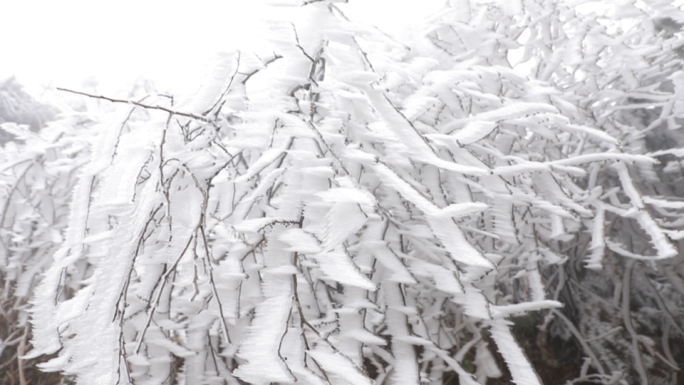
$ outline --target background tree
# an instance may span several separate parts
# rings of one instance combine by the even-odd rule
[[[56,112],[56,108],[39,102],[25,92],[20,84],[13,76],[9,78],[0,80],[0,122],[10,122],[28,125],[30,130],[34,132],[45,126],[47,121],[51,120],[54,116]],[[0,143],[5,143],[14,137],[4,130],[0,132]]]
[[[682,237],[676,181],[682,150],[667,148],[648,154],[648,138],[663,128],[678,129],[682,33],[662,27],[683,21],[681,10],[667,3],[528,1],[515,2],[457,2],[435,17],[415,41],[397,42],[371,28],[348,21],[332,1],[292,2],[291,15],[273,23],[272,51],[228,55],[194,99],[180,106],[162,95],[134,99],[112,117],[109,125],[93,126],[84,149],[63,153],[87,157],[70,192],[68,228],[33,302],[33,351],[27,357],[58,353],[44,368],[74,375],[79,383],[355,383],[496,383],[678,383],[676,359],[681,334],[682,276],[676,244]],[[508,61],[518,53],[523,64]]]
[[[0,184],[3,190],[0,217],[0,283],[2,288],[0,292],[0,384],[53,384],[58,382],[61,375],[44,375],[33,365],[40,360],[22,358],[30,349],[29,301],[41,277],[41,273],[52,264],[53,255],[62,242],[69,214],[69,204],[78,169],[88,162],[91,136],[96,133],[93,108],[87,113],[64,109],[61,117],[50,122],[38,132],[38,127],[23,124],[49,118],[48,112],[52,113],[56,108],[42,105],[23,92],[18,84],[10,79],[0,94],[6,113],[1,117],[9,121],[0,123],[1,140],[8,140],[0,150]],[[64,290],[74,290],[80,286],[71,282],[69,287]],[[111,119],[107,113],[105,119]]]

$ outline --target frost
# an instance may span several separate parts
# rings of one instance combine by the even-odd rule
[[[372,242],[369,241],[365,243],[364,247],[369,249],[368,251],[384,266],[391,271],[391,275],[387,279],[392,282],[398,282],[408,284],[417,283],[398,256],[393,253],[387,246],[385,242],[378,241]]]
[[[459,145],[470,144],[480,140],[491,133],[497,126],[497,124],[490,121],[471,121],[458,131],[451,135]]]
[[[373,291],[377,290],[377,286],[361,273],[359,269],[349,257],[339,250],[333,250],[333,251],[317,254],[313,256],[323,272],[329,278],[344,284],[353,286]]]
[[[514,383],[520,385],[528,385],[541,384],[540,380],[525,357],[525,354],[516,342],[511,333],[508,322],[499,319],[490,321],[492,338],[494,339],[499,351],[504,358],[513,378]]]
[[[441,266],[417,260],[411,262],[411,270],[417,275],[421,275],[426,273],[434,280],[436,289],[452,294],[458,294],[463,293],[463,289],[457,278],[456,272],[448,270]]]
[[[388,343],[383,339],[368,331],[368,330],[357,329],[355,330],[345,332],[342,336],[352,338],[364,344],[369,345],[378,345],[382,346]]]
[[[453,121],[443,128],[444,131],[451,131],[460,125],[467,124],[475,122],[498,122],[533,114],[546,113],[554,113],[558,111],[553,107],[547,104],[519,102],[520,103],[514,103],[492,111],[482,113],[470,118]],[[479,125],[474,125],[472,129],[476,127],[482,127]]]
[[[503,318],[529,311],[534,311],[549,308],[558,308],[563,307],[563,304],[557,301],[549,300],[541,300],[537,301],[503,306],[490,306],[489,309],[493,318]]]
[[[269,25],[267,50],[221,55],[198,92],[175,107],[169,95],[136,95],[130,101],[84,94],[82,112],[68,111],[41,132],[29,132],[18,123],[3,122],[0,130],[18,138],[0,147],[0,278],[4,287],[2,309],[14,338],[0,332],[4,349],[19,349],[23,335],[32,335],[32,350],[19,364],[54,354],[41,368],[69,373],[67,380],[85,384],[209,383],[395,384],[442,383],[457,376],[461,384],[486,383],[488,378],[528,385],[548,381],[547,341],[577,341],[579,363],[567,362],[561,382],[638,383],[640,378],[675,383],[676,350],[669,347],[680,320],[684,282],[676,241],[683,237],[680,139],[676,127],[682,114],[681,28],[665,29],[661,17],[684,20],[681,11],[662,2],[621,2],[596,10],[594,2],[555,1],[542,7],[532,2],[453,2],[403,41],[347,19],[333,1],[290,1]],[[518,344],[508,321],[534,322],[536,340]],[[498,354],[510,369],[506,373],[495,358]],[[615,324],[624,325],[626,333],[612,333]],[[540,350],[527,359],[527,347]],[[536,312],[535,317],[511,317]]]
[[[684,202],[671,201],[654,198],[652,197],[644,196],[642,200],[645,203],[656,206],[664,208],[679,209],[684,208]]]
[[[285,250],[288,251],[299,252],[305,254],[322,252],[322,250],[318,242],[314,236],[300,229],[287,229],[279,238],[280,240],[290,245],[291,246]]]
[[[255,320],[250,327],[246,342],[242,346],[237,354],[248,362],[240,366],[236,371],[235,375],[248,382],[261,385],[273,382],[293,382],[294,378],[281,358],[277,354],[281,339],[287,328],[287,321],[292,301],[288,293],[265,300],[257,309]]]
[[[17,139],[22,140],[37,138],[38,136],[30,131],[28,125],[21,124],[21,125],[11,122],[9,122],[0,124],[0,129],[1,129],[10,134],[14,135]]]
[[[453,204],[439,210],[436,216],[441,217],[452,217],[457,218],[474,214],[481,212],[487,209],[488,207],[486,204],[478,202],[467,202],[465,203]]]
[[[372,385],[375,383],[367,377],[347,359],[336,353],[330,353],[319,351],[309,351],[308,354],[320,364],[324,370],[346,379],[350,383],[362,385]]]
[[[342,201],[334,204],[326,215],[327,223],[323,243],[323,250],[330,251],[360,229],[366,222],[366,216],[363,212],[359,210],[358,204],[351,202],[346,202]]]
[[[366,207],[375,205],[375,200],[371,194],[363,190],[351,188],[336,188],[315,194],[320,197],[323,201],[330,202],[340,202],[357,203]]]

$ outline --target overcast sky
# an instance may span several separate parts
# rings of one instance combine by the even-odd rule
[[[173,2],[153,0],[126,0],[108,1],[82,0],[9,0],[0,2],[0,13],[3,17],[0,27],[2,42],[0,66],[0,80],[14,74],[34,93],[47,86],[82,87],[85,80],[97,78],[100,90],[104,92],[125,87],[139,77],[153,78],[159,88],[185,92],[196,87],[206,69],[207,58],[216,52],[230,50],[237,47],[245,50],[259,38],[259,20],[270,11],[259,0],[195,0],[191,2]],[[447,0],[350,0],[350,4],[341,4],[340,8],[352,19],[373,24],[390,33],[405,31],[412,22],[436,11]]]

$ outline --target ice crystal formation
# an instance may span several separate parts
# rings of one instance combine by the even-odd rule
[[[55,354],[41,369],[60,372],[80,384],[448,384],[545,383],[660,384],[681,382],[684,269],[679,247],[684,234],[680,123],[684,117],[684,73],[681,69],[683,11],[671,1],[572,1],[556,0],[453,1],[412,39],[398,42],[374,28],[349,20],[332,0],[301,2],[282,3],[284,17],[271,23],[270,50],[226,54],[195,96],[179,104],[166,95],[146,94],[126,101],[98,95],[82,95],[112,105],[108,113],[72,112],[35,134],[7,122],[0,127],[24,139],[1,150],[2,182],[6,192],[2,221],[2,280],[20,298],[39,280],[31,301],[32,347],[26,358]]]

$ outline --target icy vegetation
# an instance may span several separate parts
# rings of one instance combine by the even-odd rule
[[[10,122],[0,127],[18,138],[0,151],[3,200],[0,265],[4,301],[16,301],[22,309],[13,326],[31,339],[24,337],[18,361],[53,355],[40,368],[64,373],[64,381],[86,384],[500,384],[677,384],[684,350],[684,263],[679,250],[684,234],[683,150],[676,139],[684,115],[682,57],[684,12],[667,1],[458,0],[433,17],[414,40],[398,42],[374,28],[348,20],[332,0],[300,2],[282,1],[283,18],[272,22],[269,50],[227,54],[192,100],[179,104],[166,95],[148,94],[125,100],[82,94],[89,102],[110,107],[65,113],[37,134]]]
[[[24,91],[19,83],[14,77],[4,79],[0,79],[0,123],[7,123],[23,124],[27,125],[29,130],[36,131],[45,126],[46,122],[52,119],[55,114],[57,109],[37,101]],[[0,131],[0,144],[3,144],[12,139],[17,138],[9,131],[6,129]]]

